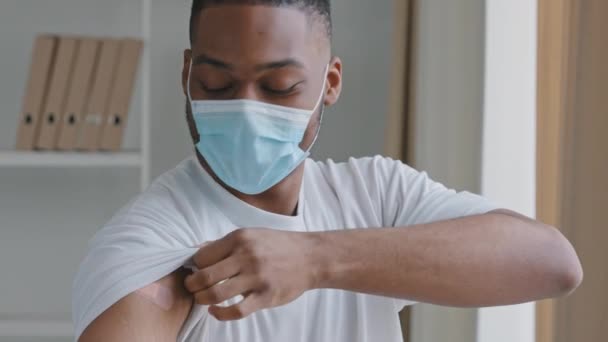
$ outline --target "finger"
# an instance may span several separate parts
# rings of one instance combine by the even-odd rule
[[[224,259],[231,254],[232,250],[232,240],[226,236],[221,239],[204,244],[201,247],[192,258],[194,263],[198,269],[203,269],[215,264]]]
[[[216,305],[239,295],[250,292],[255,283],[252,277],[238,276],[215,285],[205,290],[195,293],[194,297],[197,304],[202,305]]]
[[[212,306],[209,309],[209,313],[214,316],[217,320],[222,321],[237,320],[242,319],[250,315],[259,310],[264,309],[262,299],[260,295],[256,293],[252,293],[247,296],[240,302],[234,305],[228,307]]]
[[[228,258],[223,260],[218,263],[204,269],[199,270],[186,277],[184,284],[187,290],[192,293],[207,289],[220,282],[229,278],[233,277],[239,273],[241,265],[233,258]]]

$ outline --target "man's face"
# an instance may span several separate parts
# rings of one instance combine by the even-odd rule
[[[190,84],[190,92],[193,100],[250,99],[285,106],[303,109],[313,109],[320,96],[323,105],[330,105],[336,102],[341,88],[341,61],[336,58],[331,58],[329,41],[323,24],[316,18],[299,9],[286,7],[272,7],[257,5],[224,5],[204,9],[197,18],[192,49],[185,52],[182,80],[185,94],[191,59],[193,63]],[[311,144],[318,126],[319,107],[308,126],[301,148],[306,148]],[[195,133],[192,122],[189,122],[191,132]],[[324,73],[328,64],[328,72]]]

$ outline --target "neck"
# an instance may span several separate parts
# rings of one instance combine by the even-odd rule
[[[268,190],[260,194],[254,195],[245,194],[231,188],[219,179],[213,171],[200,153],[196,151],[198,160],[201,165],[212,177],[217,183],[237,198],[259,209],[276,214],[288,216],[296,216],[300,190],[302,183],[304,168],[304,162],[300,165],[288,176],[283,180]]]

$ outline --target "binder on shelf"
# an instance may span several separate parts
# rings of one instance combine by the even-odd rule
[[[90,95],[95,68],[97,64],[101,42],[97,39],[89,38],[82,38],[79,43],[79,47],[75,62],[72,81],[68,90],[65,108],[63,112],[58,131],[58,139],[55,147],[60,150],[72,150],[76,148],[78,134],[85,111],[88,99]]]
[[[98,150],[102,131],[102,125],[105,121],[109,98],[115,75],[116,66],[120,50],[120,41],[115,39],[102,39],[100,55],[96,69],[92,87],[85,113],[78,135],[77,144],[77,149],[81,150],[92,151]]]
[[[78,49],[78,42],[75,38],[61,37],[58,42],[56,57],[54,62],[53,73],[48,87],[46,103],[45,104],[43,114],[40,121],[40,130],[35,147],[39,149],[43,149],[47,150],[55,148],[57,136],[57,129],[59,125],[64,108],[67,93],[72,77],[74,58]]]
[[[49,80],[51,79],[52,75],[57,43],[57,37],[50,35],[41,35],[36,38],[32,54],[28,81],[25,93],[23,99],[22,111],[20,115],[16,147],[19,150],[31,150],[35,147],[36,139],[38,135],[40,117],[46,101]]]
[[[142,41],[134,39],[125,39],[121,41],[120,55],[116,71],[116,75],[112,89],[106,117],[103,127],[103,131],[100,143],[100,150],[117,151],[121,147],[133,92],[141,53],[143,46]]]

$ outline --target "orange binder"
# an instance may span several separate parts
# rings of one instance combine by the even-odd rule
[[[60,150],[71,150],[76,148],[77,136],[85,109],[91,88],[93,75],[98,58],[98,54],[100,45],[100,41],[96,39],[89,39],[81,38],[78,51],[75,62],[71,83],[67,93],[67,97],[65,107],[59,123],[58,134],[58,139],[55,147]]]
[[[120,41],[115,39],[103,39],[100,54],[90,95],[78,136],[77,148],[81,150],[93,151],[98,150],[102,131],[102,124],[105,120],[111,90],[115,76],[115,72],[120,49]]]
[[[20,150],[31,150],[34,148],[39,128],[39,122],[45,102],[48,88],[48,84],[52,74],[52,69],[55,57],[57,41],[57,37],[48,35],[37,36],[35,41],[31,61],[28,84],[23,99],[23,107],[20,119],[16,148]]]
[[[120,55],[115,78],[114,84],[112,88],[106,119],[104,123],[102,138],[99,147],[103,150],[117,151],[121,147],[128,114],[135,83],[141,52],[143,45],[142,41],[133,39],[124,39],[121,43]]]
[[[41,149],[54,149],[57,137],[57,131],[65,103],[67,92],[72,76],[74,58],[78,48],[78,41],[74,38],[60,37],[58,44],[57,51],[53,70],[53,74],[49,84],[48,93],[44,111],[40,123],[40,131],[37,139],[36,148]]]

